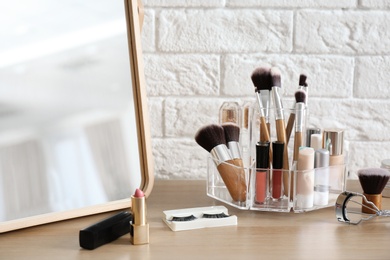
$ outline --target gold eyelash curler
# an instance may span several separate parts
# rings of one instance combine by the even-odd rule
[[[336,201],[335,206],[336,219],[340,222],[357,225],[362,221],[366,221],[378,216],[390,217],[390,210],[381,210],[373,203],[367,200],[367,198],[362,194],[355,192],[345,191],[339,195]],[[362,207],[370,209],[374,213],[370,214],[362,212]],[[364,203],[361,203],[363,199]]]

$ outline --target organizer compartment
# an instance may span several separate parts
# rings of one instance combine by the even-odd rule
[[[249,187],[249,177],[253,168],[254,167],[241,167],[225,162],[220,162],[208,156],[207,192],[207,195],[218,200],[237,208],[244,209],[248,209],[248,201],[250,201]],[[245,194],[245,198],[241,198],[241,196],[236,196],[236,194]],[[227,177],[229,182],[226,186],[227,180],[226,182]],[[233,199],[234,196],[237,199]],[[236,174],[235,176],[232,174]]]

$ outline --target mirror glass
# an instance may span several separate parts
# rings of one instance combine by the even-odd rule
[[[22,0],[20,1],[2,1],[0,7],[0,222],[8,221],[46,213],[64,211],[105,203],[110,201],[128,198],[141,183],[140,165],[127,36],[124,0],[73,0],[61,1],[39,0],[34,1]]]

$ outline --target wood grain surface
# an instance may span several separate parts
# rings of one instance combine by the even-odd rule
[[[216,205],[225,205],[206,196],[206,186],[205,181],[157,181],[152,193],[147,201],[148,211],[148,221],[150,225],[150,244],[137,246],[131,245],[128,234],[115,241],[91,251],[79,248],[78,235],[79,230],[113,214],[112,212],[49,224],[6,233],[0,235],[0,259],[154,259],[390,259],[390,218],[381,217],[362,223],[357,226],[339,223],[336,219],[333,207],[305,213],[280,213],[245,211],[226,206],[231,214],[238,215],[238,226],[224,227],[175,232],[171,231],[162,221],[163,210]],[[361,191],[357,181],[348,181],[348,190]],[[390,198],[383,198],[383,209],[390,209]]]

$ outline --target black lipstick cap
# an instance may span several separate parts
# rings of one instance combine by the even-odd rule
[[[256,145],[256,168],[261,169],[268,169],[269,167],[269,150],[270,144],[267,140],[266,142],[258,142]]]
[[[87,249],[92,250],[100,246],[113,241],[126,234],[130,232],[130,222],[133,218],[132,214],[124,211],[110,217],[92,225],[84,229],[80,230],[79,235],[79,241],[80,247]]]
[[[284,146],[284,142],[276,141],[275,140],[272,144],[273,154],[273,158],[272,162],[273,166],[273,169],[282,169],[283,167],[283,160]]]

